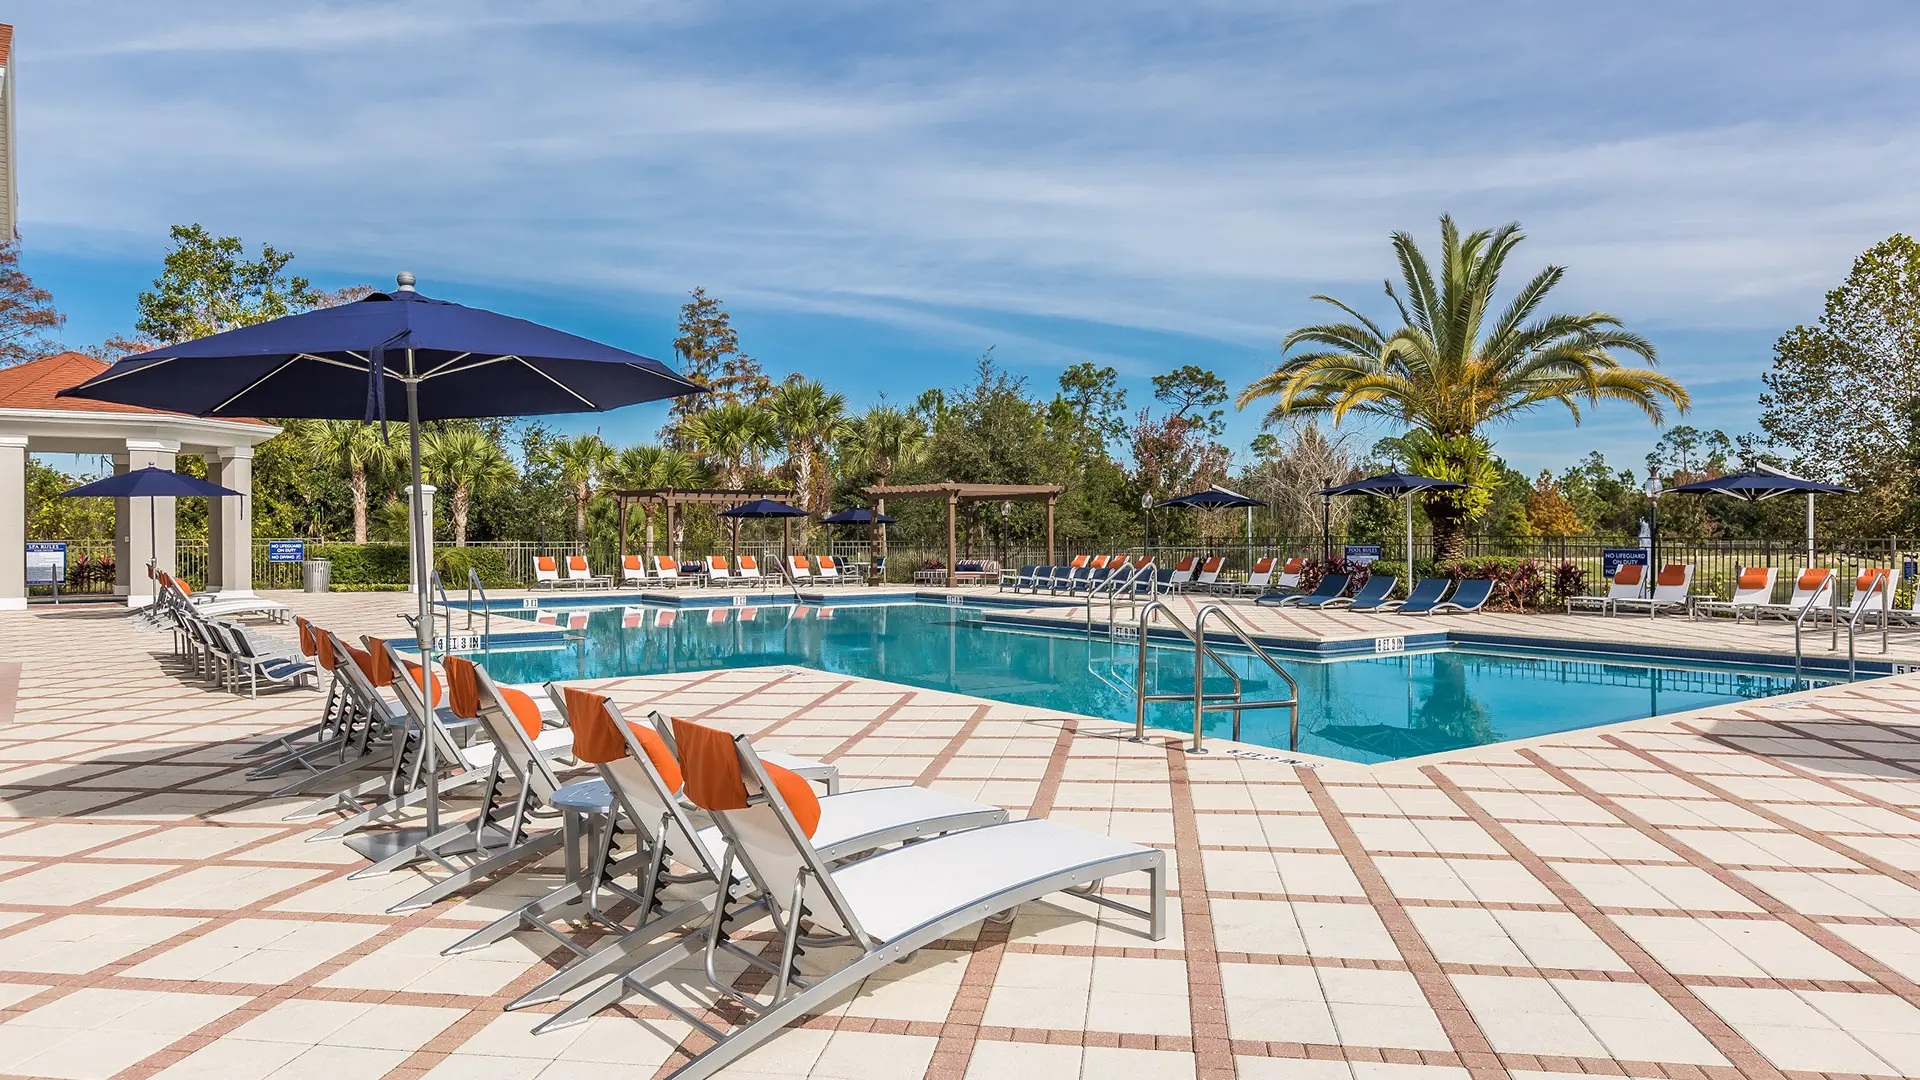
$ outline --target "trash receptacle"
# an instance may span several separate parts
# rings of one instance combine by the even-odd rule
[[[331,560],[306,560],[302,562],[304,591],[308,593],[327,593],[330,587]]]

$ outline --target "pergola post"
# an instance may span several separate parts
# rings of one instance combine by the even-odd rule
[[[622,568],[621,572],[624,573],[625,559],[628,553],[628,501],[622,497],[617,497],[618,515],[618,534],[619,556]]]
[[[958,493],[950,490],[947,495],[947,588],[956,588],[956,564],[957,557],[956,534],[956,520],[958,500]]]
[[[664,500],[665,514],[666,546],[670,555],[677,565],[681,559],[681,554],[675,530],[675,505],[670,492]]]
[[[1046,529],[1048,560],[1049,565],[1056,565],[1055,546],[1055,509],[1056,497],[1049,496],[1046,503]]]

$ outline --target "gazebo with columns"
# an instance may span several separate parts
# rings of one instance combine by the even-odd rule
[[[257,420],[209,419],[116,404],[55,397],[58,391],[92,378],[108,365],[81,353],[64,353],[0,370],[0,611],[26,607],[26,463],[30,453],[68,453],[111,456],[116,474],[149,466],[172,469],[181,454],[203,457],[210,480],[243,493],[243,497],[214,499],[209,515],[208,589],[230,595],[252,595],[251,467],[254,447],[282,430]],[[152,602],[154,585],[140,569],[152,558],[161,568],[175,566],[175,499],[156,499],[151,527],[145,507],[134,512],[129,500],[116,500],[114,539],[117,593],[135,607]]]

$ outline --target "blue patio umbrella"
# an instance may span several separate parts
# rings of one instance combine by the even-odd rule
[[[775,518],[788,519],[810,517],[810,512],[776,500],[758,499],[721,512],[720,516],[733,519],[735,526],[732,531],[732,554],[736,564],[738,559],[738,521],[745,519],[764,519]],[[790,546],[790,520],[783,545],[783,558]]]
[[[1161,501],[1155,507],[1182,507],[1208,510],[1238,508],[1246,508],[1246,544],[1248,564],[1251,571],[1252,553],[1252,508],[1270,505],[1265,502],[1212,484],[1206,489]]]
[[[1390,472],[1344,484],[1321,489],[1322,497],[1361,495],[1401,499],[1405,501],[1406,525],[1406,586],[1410,594],[1414,582],[1413,563],[1413,529],[1411,496],[1425,491],[1462,489],[1470,486],[1463,483],[1397,472]]]
[[[837,512],[822,519],[822,523],[828,525],[869,526],[877,524],[895,524],[898,519],[883,513],[876,515],[870,508],[856,507]]]
[[[1812,566],[1815,560],[1814,519],[1814,497],[1818,494],[1851,494],[1855,489],[1806,479],[1761,464],[1754,470],[1722,476],[1663,489],[1656,494],[1720,494],[1752,502],[1762,501],[1784,494],[1805,494],[1807,499],[1806,518],[1806,533],[1808,548],[1808,566]]]
[[[202,416],[386,420],[389,389],[405,392],[413,484],[421,487],[419,428],[422,420],[603,411],[705,390],[656,360],[517,318],[425,296],[416,291],[413,274],[401,273],[393,291],[373,294],[351,303],[300,313],[124,358],[85,383],[60,391],[60,396],[121,403]],[[433,661],[430,588],[422,498],[410,500],[412,552],[418,586],[417,632],[424,665]],[[429,828],[437,827],[435,740],[426,739]]]
[[[150,538],[157,532],[154,499],[161,497],[207,497],[238,496],[242,493],[208,481],[151,466],[87,483],[61,493],[63,497],[145,498],[149,500]]]

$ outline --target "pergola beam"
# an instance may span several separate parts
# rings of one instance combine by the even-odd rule
[[[652,489],[621,489],[603,492],[616,499],[619,509],[621,558],[627,554],[627,507],[634,502],[661,504],[665,511],[666,546],[677,561],[681,555],[674,539],[674,516],[677,507],[690,505],[733,506],[758,499],[779,497],[791,502],[795,497],[792,493],[761,489],[695,489],[656,488]]]
[[[957,552],[956,519],[959,505],[964,502],[993,501],[1044,501],[1046,506],[1048,562],[1054,562],[1054,509],[1063,488],[1057,485],[1021,485],[944,482],[930,484],[898,485],[875,485],[864,489],[875,506],[884,507],[884,499],[891,497],[899,500],[943,498],[947,506],[947,582],[950,589],[955,583]]]

